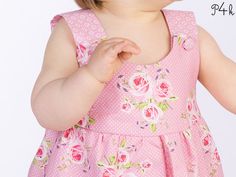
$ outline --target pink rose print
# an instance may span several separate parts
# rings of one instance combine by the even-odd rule
[[[77,48],[78,52],[76,53],[78,53],[78,57],[81,58],[83,57],[86,51],[86,47],[84,45],[80,44],[79,45]]]
[[[149,162],[151,161],[146,160],[142,162],[141,163],[141,167],[144,169],[150,168],[152,165],[153,164]]]
[[[73,163],[80,164],[84,163],[87,156],[87,151],[84,147],[83,144],[77,143],[73,145],[69,148],[68,152],[69,156]]]
[[[188,114],[184,116],[187,116],[190,123],[190,125],[194,125],[194,124],[198,123],[201,118],[201,114],[196,101],[195,89],[193,89],[190,93],[189,97],[187,97],[186,102],[186,112]],[[185,117],[181,116],[183,117],[181,118],[187,118]]]
[[[144,114],[142,114],[144,118],[147,122],[153,123],[157,123],[158,119],[163,116],[163,111],[153,103],[151,103],[145,107],[144,108],[142,112]]]
[[[142,115],[143,119],[135,122],[141,129],[145,129],[147,126],[152,132],[156,132],[157,128],[157,124],[161,126],[165,125],[168,129],[168,122],[163,118],[164,112],[168,111],[168,109],[173,109],[170,104],[170,102],[175,101],[179,98],[173,94],[173,88],[170,81],[166,77],[170,71],[166,68],[159,68],[159,65],[155,65],[153,66],[158,67],[157,71],[157,75],[154,80],[149,74],[147,69],[141,68],[146,66],[137,65],[134,72],[130,78],[126,79],[123,74],[118,75],[119,81],[117,84],[117,88],[121,90],[131,94],[131,97],[125,95],[121,103],[121,110],[126,113],[131,113],[133,110],[138,109]],[[142,100],[136,98],[136,96],[144,96]]]
[[[72,128],[70,128],[64,131],[62,136],[61,139],[61,144],[65,144],[69,142],[75,138],[74,132],[75,133],[73,126]]]
[[[116,177],[116,169],[115,171],[114,167],[107,167],[103,169],[102,173],[102,177]]]
[[[201,143],[202,149],[205,154],[211,156],[211,162],[208,169],[210,170],[209,175],[209,176],[213,176],[212,177],[217,175],[217,169],[220,163],[220,158],[212,136],[208,127],[201,115],[196,99],[196,91],[194,87],[190,92],[190,93],[186,100],[186,112],[181,114],[181,118],[183,118],[189,120],[191,126],[194,125],[198,126],[200,129],[199,134],[200,132]],[[191,131],[188,129],[183,132],[186,137],[186,138],[191,139],[192,135],[191,136]],[[195,169],[196,165],[195,163],[190,163],[189,170],[192,171],[196,171]]]
[[[88,123],[89,117],[88,115],[85,115],[82,119],[81,118],[77,124],[79,127],[86,127]]]
[[[46,142],[44,140],[38,149],[37,153],[36,154],[35,159],[40,160],[44,159],[45,157],[46,159],[47,154],[48,146]]]
[[[88,151],[92,148],[85,144],[85,137],[86,131],[83,127],[88,127],[96,122],[95,121],[95,120],[87,115],[86,115],[75,125],[72,127],[64,131],[61,136],[58,140],[57,148],[63,148],[64,152],[65,152],[61,158],[61,161],[57,168],[60,170],[64,170],[65,169],[72,164],[82,165],[83,167],[83,172],[87,172],[90,168],[89,160],[87,157]]]
[[[218,153],[218,151],[213,140],[212,136],[208,127],[207,124],[204,123],[200,125],[200,126],[202,133],[202,143],[203,149],[205,152],[205,154],[209,154],[210,152],[211,158],[211,163],[209,165],[210,172],[210,176],[215,176],[217,172],[217,169],[220,163],[220,157]]]
[[[78,140],[83,143],[84,143],[85,139],[85,130],[80,130],[82,131],[78,131]]]
[[[215,147],[215,144],[214,144],[212,136],[208,127],[206,124],[202,124],[201,126],[200,124],[201,132],[201,141],[202,147],[205,152],[205,153],[212,152],[212,151]]]
[[[136,168],[137,168],[138,172],[139,170],[144,173],[147,169],[151,168],[152,164],[150,161],[146,160],[145,160],[141,162],[135,162],[131,161],[129,153],[137,151],[136,150],[135,145],[132,144],[132,145],[127,146],[127,142],[125,138],[123,138],[119,143],[119,147],[118,151],[105,157],[106,162],[101,161],[97,161],[97,165],[101,170],[101,176],[104,177],[138,177],[132,172],[126,170]],[[134,148],[129,148],[132,147]]]
[[[44,138],[40,146],[37,151],[35,156],[33,160],[33,164],[38,167],[40,168],[44,168],[47,165],[50,151],[51,145],[51,144],[50,140],[48,140]]]
[[[122,149],[119,149],[118,153],[117,154],[117,159],[119,163],[127,163],[129,160],[129,154],[126,150]]]
[[[46,155],[44,154],[46,154],[43,147],[41,146],[40,146],[36,154],[36,158],[41,159],[45,157]]]
[[[127,113],[131,113],[131,112],[134,108],[133,104],[127,99],[121,104],[121,110]]]
[[[76,49],[76,57],[79,63],[80,62],[84,64],[86,63],[86,59],[88,58],[88,53],[87,49],[84,45],[80,44],[79,44]]]
[[[192,113],[193,112],[197,110],[193,109],[194,107],[195,109],[194,103],[193,105],[194,100],[192,98],[188,98],[187,101],[187,110]]]
[[[192,124],[194,124],[198,122],[199,118],[200,117],[194,114],[192,116]]]
[[[92,125],[95,124],[95,119],[92,119],[94,118],[87,116],[89,115],[84,115],[86,116],[82,117],[82,119],[80,119],[78,123],[73,126],[77,129],[78,128],[88,128]]]
[[[214,143],[212,136],[208,127],[205,123],[204,121],[199,121],[203,118],[201,118],[201,114],[197,104],[196,99],[195,89],[193,89],[190,93],[189,97],[186,100],[186,110],[187,112],[185,116],[183,113],[182,118],[189,118],[190,124],[193,125],[193,124],[199,126],[201,131],[201,142],[202,148],[206,155],[209,154],[211,155],[211,164],[210,162],[209,167],[210,173],[209,171],[209,176],[216,176],[217,174],[217,170],[218,166],[220,163],[220,158],[217,150]],[[186,137],[187,137],[191,138],[191,134],[188,133],[190,132],[185,132]]]
[[[187,99],[187,109],[190,113],[192,111],[192,107],[193,107],[192,103],[190,99]]]
[[[67,129],[65,132],[64,130],[63,137],[64,138],[68,139],[68,138],[71,134],[72,130],[73,131],[75,130],[72,128]]]
[[[60,145],[68,145],[72,143],[74,143],[74,141],[80,140],[80,142],[84,142],[85,134],[85,130],[82,128],[87,128],[91,125],[95,123],[95,120],[87,115],[86,115],[76,124],[72,127],[68,129],[63,132],[62,133],[61,138],[59,138]]]
[[[187,111],[193,113],[197,113],[195,114],[199,113],[199,109],[196,101],[195,89],[194,89],[191,94],[187,99]]]
[[[213,161],[214,161],[219,164],[221,160],[220,157],[219,152],[218,154],[218,149],[215,147],[213,151],[212,156]]]
[[[90,44],[85,44],[79,43],[77,47],[76,48],[76,56],[77,60],[83,64],[87,64],[88,62],[88,58],[93,52],[98,42],[96,39],[95,41]]]
[[[155,90],[160,100],[161,99],[165,99],[169,98],[172,94],[172,90],[173,90],[171,83],[168,80],[164,79],[158,79],[156,83],[155,88],[157,90]]]
[[[206,151],[204,152],[208,152],[211,148],[212,144],[212,136],[208,133],[209,134],[204,134],[202,137],[202,143],[203,149]]]
[[[221,163],[220,155],[219,154],[217,149],[213,144],[211,152],[211,156],[212,160],[210,164],[210,176],[216,176],[218,171],[218,169],[217,171],[218,167]]]
[[[130,89],[130,93],[136,96],[141,96],[146,94],[151,88],[150,89],[151,85],[151,80],[150,76],[146,75],[148,74],[144,72],[137,72],[135,73],[130,77],[129,82]]]

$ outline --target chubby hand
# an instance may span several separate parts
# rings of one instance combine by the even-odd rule
[[[115,72],[120,68],[123,63],[123,60],[127,60],[128,59],[134,54],[136,55],[140,53],[141,49],[137,46],[137,44],[126,38],[114,37],[113,38],[102,40],[96,47],[93,52],[93,53],[90,57],[89,61],[85,66],[85,67],[96,79],[102,83],[105,83],[109,81],[112,77]]]

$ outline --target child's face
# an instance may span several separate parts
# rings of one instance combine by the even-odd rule
[[[141,4],[145,4],[144,3],[151,7],[155,7],[153,8],[158,7],[159,7],[163,8],[175,2],[176,1],[183,1],[181,0],[148,0],[148,2],[147,4],[147,0],[137,0],[138,4],[140,2]]]
[[[104,0],[102,1],[106,4],[114,4],[112,5],[117,6],[117,4],[121,4],[125,6],[129,6],[134,7],[134,6],[140,9],[145,10],[152,10],[161,9],[172,3],[176,1],[182,1],[180,0],[132,0],[126,1],[128,0]]]

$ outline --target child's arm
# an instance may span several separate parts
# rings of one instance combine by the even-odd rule
[[[102,41],[97,45],[89,59],[89,62],[81,67],[79,67],[76,57],[76,45],[72,34],[65,20],[62,17],[63,20],[58,21],[56,26],[54,27],[46,47],[43,65],[32,92],[31,99],[31,107],[40,125],[48,129],[59,130],[64,130],[76,124],[82,117],[86,115],[103,89],[105,85],[103,82],[109,81],[118,68],[122,65],[122,61],[130,58],[134,54],[138,54],[140,51],[139,47],[133,42],[126,38],[115,37]]]
[[[232,113],[236,114],[236,63],[224,55],[217,44],[214,38],[205,30],[202,27],[198,26],[199,35],[200,43],[200,55],[201,59],[199,71],[198,79],[216,99],[220,104]]]
[[[75,51],[75,43],[74,45],[72,34],[63,18],[57,24],[52,32],[47,44],[45,52],[43,64],[39,75],[34,86],[31,96],[31,104],[32,110],[41,126],[45,128],[56,130],[64,130],[74,124],[87,113],[101,91],[103,89],[104,85],[99,82],[83,67],[78,68]]]

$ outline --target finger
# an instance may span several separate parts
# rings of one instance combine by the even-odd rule
[[[119,41],[126,40],[132,42],[134,42],[130,40],[130,39],[122,37],[112,37],[110,38],[105,38],[101,40],[104,41]]]
[[[114,44],[107,49],[108,55],[109,53],[112,57],[116,57],[118,54],[119,53],[124,52],[128,52],[134,54],[139,54],[140,50],[135,47],[131,46],[133,45],[127,44],[123,41],[122,41],[120,42],[119,42],[115,44]]]
[[[106,50],[109,50],[110,47],[114,47],[114,46],[119,44],[122,43],[124,44],[122,45],[130,46],[129,49],[131,47],[136,49],[136,51],[141,51],[141,49],[132,43],[130,43],[127,41],[121,41],[119,42],[112,42],[103,47],[105,51]]]
[[[140,53],[140,49],[132,45],[124,43],[126,42],[124,41],[122,42],[121,42],[114,44],[107,49],[107,51],[111,53],[112,55],[113,56],[118,54],[119,53],[124,52],[128,52],[133,54],[137,54],[136,55]]]
[[[128,44],[124,44],[120,51],[118,51],[119,53],[122,52],[126,52],[134,54],[139,54],[141,50],[139,49],[141,48],[138,48],[135,46]]]
[[[140,47],[134,42],[126,38],[118,37],[114,37],[112,38],[103,40],[103,44],[105,45],[114,43],[115,42],[125,41],[126,43],[130,43],[132,45],[136,46],[138,48]]]

